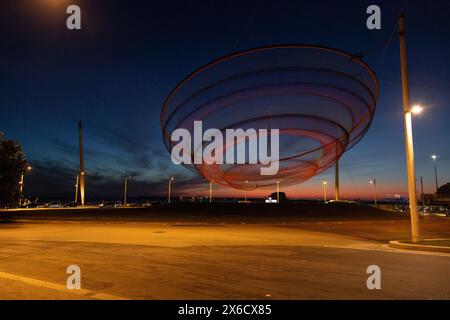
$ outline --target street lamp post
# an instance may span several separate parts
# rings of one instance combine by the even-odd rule
[[[324,203],[328,202],[327,201],[327,192],[326,194],[327,181],[324,179],[322,183],[323,187],[323,193]]]
[[[247,202],[247,190],[248,180],[245,180],[245,185],[246,183],[245,189],[246,187],[245,192],[245,202]]]
[[[77,203],[78,203],[78,198],[79,182],[79,175],[76,175],[75,193],[75,198],[74,202]]]
[[[214,181],[215,180],[210,180],[209,185],[209,202],[212,203],[212,184]]]
[[[124,199],[123,203],[125,207],[127,203],[127,194],[128,184],[128,180],[129,176],[127,175],[125,175],[124,180]]]
[[[375,178],[372,180],[368,182],[373,185],[374,191],[374,206],[377,207],[377,191],[376,184],[376,180]]]
[[[79,128],[79,186],[80,198],[81,206],[84,207],[85,203],[85,180],[84,159],[83,139],[82,130],[82,123],[80,120],[78,124]]]
[[[412,242],[418,242],[420,238],[418,221],[419,222],[417,210],[416,188],[414,160],[414,152],[412,128],[412,113],[420,113],[421,109],[418,105],[411,108],[409,98],[409,93],[407,73],[406,46],[404,24],[404,18],[403,13],[399,16],[398,21],[400,44],[401,74],[403,103],[405,135],[406,157],[408,182],[409,202],[411,222],[411,226]]]
[[[174,179],[174,177],[170,177],[168,180],[168,202],[170,205],[171,201],[171,186],[172,182]]]
[[[437,167],[437,155],[433,155],[431,156],[434,162],[435,179],[436,194],[438,191],[438,184]]]
[[[276,181],[277,187],[277,203],[280,203],[279,192],[279,184],[280,184],[279,180]]]
[[[21,178],[19,182],[20,188],[20,196],[19,205],[22,205],[23,203],[23,199],[24,181],[24,177],[25,173],[26,172],[22,171],[21,176]],[[31,171],[32,167],[29,165],[27,165],[25,169],[27,170],[25,171]]]
[[[335,165],[335,200],[338,201],[340,200],[340,186],[339,181],[339,159],[337,159]]]
[[[420,178],[421,188],[421,192],[422,208],[422,212],[425,213],[425,199],[424,195],[423,180],[422,175]]]

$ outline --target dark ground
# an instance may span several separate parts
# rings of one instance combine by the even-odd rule
[[[404,219],[408,216],[377,209],[370,206],[362,206],[354,204],[337,203],[333,204],[319,204],[285,203],[275,204],[253,203],[248,204],[242,203],[176,203],[168,205],[159,205],[147,208],[104,208],[90,207],[86,209],[75,208],[61,209],[34,209],[20,210],[4,213],[11,219],[66,220],[84,220],[91,221],[101,219],[116,221],[150,221],[173,220],[220,221],[285,221],[349,219]]]

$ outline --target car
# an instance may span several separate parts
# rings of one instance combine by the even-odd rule
[[[351,200],[337,200],[331,199],[333,200],[330,200],[326,203],[337,203],[341,204],[339,203],[350,204],[354,204],[358,202]]]
[[[76,202],[70,202],[66,204],[63,206],[67,208],[74,207],[78,207],[78,203]]]
[[[57,201],[52,201],[54,202],[51,202],[48,204],[48,208],[60,208],[62,207],[61,202]]]
[[[37,204],[33,202],[29,202],[20,206],[18,207],[21,208],[37,208]]]
[[[99,208],[117,208],[121,206],[122,204],[119,202],[102,201],[99,205]]]

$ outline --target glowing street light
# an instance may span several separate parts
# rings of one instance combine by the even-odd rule
[[[409,202],[411,222],[411,228],[412,242],[420,242],[419,223],[419,219],[417,209],[416,181],[415,177],[414,154],[413,136],[412,127],[412,114],[418,114],[423,110],[418,106],[411,106],[409,99],[409,92],[407,70],[406,43],[404,25],[404,16],[402,12],[398,19],[398,25],[400,45],[401,78],[402,82],[402,90],[403,104],[404,118],[405,138],[406,154],[407,170],[408,184]]]
[[[431,158],[432,158],[434,162],[435,178],[436,194],[438,191],[438,184],[437,167],[437,163],[436,159],[439,157],[436,155],[432,155]]]
[[[411,113],[413,113],[415,115],[421,114],[423,110],[423,107],[419,105],[414,105],[413,107],[412,105],[411,111],[410,109]]]
[[[372,180],[368,182],[373,185],[374,189],[374,206],[377,207],[377,195],[376,182],[375,178]]]
[[[323,187],[323,191],[324,203],[328,202],[327,201],[327,192],[326,194],[327,181],[324,179],[322,183]]]
[[[171,186],[172,182],[174,179],[175,178],[171,176],[170,178],[169,176],[168,183],[168,202],[170,205],[171,201]]]

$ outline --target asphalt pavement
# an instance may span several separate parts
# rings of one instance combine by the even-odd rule
[[[157,222],[103,221],[46,221],[24,220],[0,224],[0,299],[450,299],[450,254],[418,252],[388,248],[388,241],[409,238],[409,221],[404,219],[376,220],[361,219],[352,221],[254,222],[236,222],[161,221]],[[450,218],[427,218],[421,220],[421,232],[428,237],[450,238]],[[381,290],[369,290],[366,286],[368,265],[378,265],[381,271]],[[69,265],[78,265],[81,271],[81,290],[67,289],[66,282],[69,275],[65,272]]]

